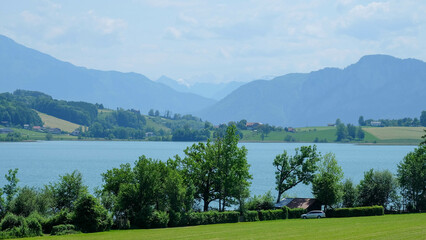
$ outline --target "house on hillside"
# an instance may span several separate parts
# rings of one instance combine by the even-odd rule
[[[382,126],[382,123],[379,121],[373,121],[369,124],[374,127],[378,127]]]
[[[317,199],[313,198],[284,198],[279,202],[275,204],[275,208],[281,208],[285,206],[289,208],[302,208],[307,210],[308,211],[321,209],[321,204]]]
[[[263,124],[259,122],[247,122],[246,124],[247,130],[253,130],[259,126]]]
[[[61,134],[62,132],[63,131],[59,128],[47,128],[47,132],[48,132],[52,134]]]
[[[13,132],[13,130],[8,128],[0,128],[0,134],[4,134]]]

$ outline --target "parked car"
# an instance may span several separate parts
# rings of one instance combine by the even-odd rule
[[[300,215],[302,216],[300,217],[304,219],[313,218],[325,218],[326,216],[324,212],[319,210],[314,210],[309,212],[305,214]]]

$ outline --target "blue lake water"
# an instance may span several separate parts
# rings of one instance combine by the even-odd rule
[[[0,143],[0,187],[6,183],[4,176],[8,169],[19,168],[18,177],[20,179],[19,186],[25,185],[39,187],[58,180],[58,176],[78,170],[83,174],[84,182],[91,190],[95,187],[103,185],[100,173],[124,163],[134,163],[142,155],[156,159],[165,160],[177,154],[183,156],[183,150],[194,143],[182,142],[139,142],[77,141],[42,141],[38,142],[10,143]],[[379,170],[387,169],[396,174],[397,165],[409,151],[414,150],[415,146],[387,146],[320,143],[316,146],[322,154],[333,152],[344,173],[345,178],[350,178],[357,184],[363,177],[364,172],[372,168]],[[248,150],[247,160],[251,166],[250,171],[253,177],[251,189],[252,194],[262,194],[271,189],[275,195],[275,182],[273,160],[277,154],[281,154],[285,149],[292,155],[295,148],[308,144],[296,143],[242,143]],[[288,191],[289,196],[312,197],[311,186],[301,185]]]

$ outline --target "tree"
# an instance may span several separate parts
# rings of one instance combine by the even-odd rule
[[[74,202],[83,194],[87,193],[87,186],[83,185],[82,175],[79,171],[75,170],[70,174],[66,174],[59,177],[60,181],[54,184],[50,184],[48,187],[52,193],[55,204],[56,211],[59,211],[65,209],[73,210],[74,206]]]
[[[296,152],[294,156],[289,156],[285,150],[283,154],[278,154],[274,160],[273,165],[276,169],[275,173],[276,183],[276,189],[278,192],[277,202],[281,201],[281,195],[286,191],[290,189],[300,183],[309,184],[313,180],[314,174],[317,169],[316,163],[320,160],[319,155],[316,151],[316,145],[311,146],[302,146],[300,149],[296,148],[295,150]]]
[[[335,154],[329,153],[324,156],[320,162],[318,169],[319,170],[317,174],[315,174],[312,183],[312,190],[315,197],[327,208],[327,206],[331,206],[339,202],[342,196],[342,186],[340,182],[343,178],[343,173],[341,168],[338,164],[335,158]]]
[[[15,195],[18,191],[18,189],[17,185],[19,181],[20,180],[16,177],[18,170],[17,168],[13,169],[15,170],[9,169],[7,175],[6,173],[5,177],[8,183],[3,187],[4,194],[6,194],[6,205],[8,205],[12,200]]]
[[[83,194],[76,202],[74,211],[75,215],[74,220],[75,225],[83,232],[93,232],[104,231],[109,230],[112,225],[112,219],[105,208],[100,204],[98,200],[91,195],[87,194]]]
[[[358,191],[358,201],[361,206],[367,206],[378,205],[382,206],[386,208],[390,204],[393,197],[396,193],[397,187],[397,182],[390,171],[386,170],[382,171],[375,171],[372,169],[364,173],[364,179],[360,181],[357,191]]]
[[[351,124],[347,124],[347,129],[348,137],[351,139],[355,139],[356,137],[356,132],[357,128],[353,125]]]
[[[359,126],[357,130],[357,137],[360,141],[361,140],[365,138],[365,134],[361,126]]]
[[[336,134],[337,138],[336,141],[341,141],[347,139],[348,133],[346,126],[342,123],[341,123],[337,125],[336,128],[337,129]]]
[[[426,210],[426,145],[421,145],[412,152],[408,153],[404,158],[398,165],[397,175],[400,185],[402,189],[402,194],[409,203],[409,207],[415,210]]]
[[[365,126],[365,124],[364,117],[362,116],[360,116],[358,122],[360,127],[361,126]]]
[[[342,206],[346,208],[350,208],[355,206],[357,197],[356,187],[354,185],[351,179],[346,179],[342,187],[343,194],[342,199]]]
[[[420,118],[420,122],[421,126],[422,126],[426,127],[426,111],[422,111],[421,114]]]
[[[195,190],[195,199],[200,199],[203,203],[203,210],[207,211],[211,202],[216,200],[220,201],[219,205],[221,211],[224,211],[225,207],[232,203],[241,202],[247,196],[248,188],[250,184],[251,175],[249,173],[249,166],[246,158],[247,150],[243,147],[240,148],[237,146],[239,138],[235,125],[231,125],[226,128],[224,136],[218,135],[214,142],[208,140],[206,144],[202,143],[195,144],[184,150],[186,157],[180,160],[180,167],[183,171],[186,179],[194,184]]]

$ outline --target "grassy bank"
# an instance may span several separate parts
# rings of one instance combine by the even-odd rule
[[[426,214],[407,214],[403,215],[391,215],[368,217],[336,218],[304,220],[300,219],[281,220],[257,222],[222,224],[189,227],[158,229],[126,230],[120,230],[98,233],[51,237],[49,236],[28,239],[104,239],[203,239],[425,239],[426,233]]]

